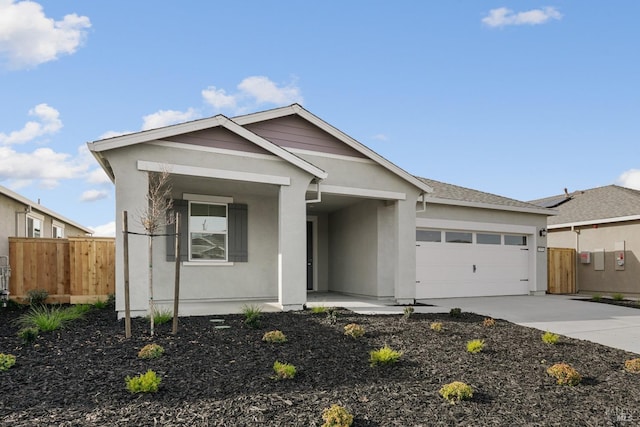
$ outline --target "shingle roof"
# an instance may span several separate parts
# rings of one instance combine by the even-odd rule
[[[640,216],[640,191],[615,185],[609,185],[601,187],[569,193],[569,200],[555,207],[560,212],[557,216],[548,218],[548,225],[567,224],[632,216]],[[539,205],[559,196],[553,196],[547,198],[531,201],[531,203]]]
[[[493,194],[467,188],[430,179],[417,177],[435,190],[427,196],[427,200],[430,198],[445,199],[457,201],[495,205],[499,207],[505,207],[542,210],[540,206],[525,202]]]

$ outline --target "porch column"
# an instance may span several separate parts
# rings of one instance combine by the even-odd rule
[[[292,179],[291,185],[280,187],[279,195],[278,250],[278,300],[282,310],[286,311],[293,310],[301,310],[306,302],[306,208],[305,198],[306,191],[311,179]]]
[[[416,274],[416,248],[415,244],[416,232],[416,214],[415,212],[416,200],[409,198],[406,200],[400,200],[396,202],[396,215],[395,233],[397,250],[396,254],[395,287],[395,299],[400,304],[412,304],[415,302]]]

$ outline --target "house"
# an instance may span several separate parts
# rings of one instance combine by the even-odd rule
[[[530,202],[543,207],[554,208],[559,212],[557,216],[549,217],[547,242],[549,247],[576,249],[576,283],[577,291],[592,294],[607,294],[620,293],[624,295],[640,295],[640,265],[638,258],[640,251],[640,191],[615,185],[601,187],[561,194]]]
[[[301,309],[307,301],[307,291],[329,291],[391,299],[401,303],[413,303],[416,299],[465,295],[526,294],[546,291],[546,256],[536,248],[545,248],[546,240],[538,232],[546,226],[547,209],[415,177],[298,105],[230,118],[219,116],[97,141],[88,144],[90,150],[116,185],[116,210],[119,218],[124,210],[133,215],[144,211],[150,173],[169,171],[174,209],[182,213],[181,293],[180,314],[208,314],[210,302],[259,299],[276,300],[283,310]],[[175,255],[171,226],[165,236],[154,238],[154,301],[160,305],[172,302]],[[145,315],[148,306],[147,273],[148,260],[147,239],[131,233],[129,240],[132,315]],[[116,260],[117,282],[117,309],[122,316],[123,256],[120,250]],[[495,256],[507,256],[512,273],[502,275]],[[142,225],[135,218],[128,221],[131,232],[144,233]],[[122,224],[118,221],[116,248],[122,248]],[[434,259],[444,260],[434,266]]]
[[[93,231],[51,210],[12,191],[0,185],[0,221],[0,256],[9,256],[9,237],[61,238],[76,236],[82,236],[93,233]]]

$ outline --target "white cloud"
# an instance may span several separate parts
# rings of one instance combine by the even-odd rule
[[[386,141],[388,140],[388,138],[385,134],[381,134],[380,132],[380,134],[376,134],[371,137],[375,140]]]
[[[4,57],[10,68],[17,69],[34,67],[42,63],[58,59],[62,54],[73,54],[78,48],[85,38],[87,29],[91,27],[90,19],[85,16],[79,16],[75,13],[66,15],[60,22],[46,16],[41,5],[32,1],[0,0],[0,57]]]
[[[109,194],[108,192],[109,191],[92,189],[93,190],[88,190],[82,193],[80,200],[84,202],[90,202],[99,200],[107,198]]]
[[[225,89],[218,89],[214,86],[210,86],[206,89],[202,90],[201,94],[205,101],[207,103],[217,109],[235,109],[236,105],[236,97],[231,95],[227,95]]]
[[[155,113],[150,114],[143,117],[143,123],[142,130],[147,130],[162,127],[193,120],[199,117],[194,108],[190,108],[184,112],[173,110],[161,110]]]
[[[102,168],[97,168],[91,171],[90,171],[87,177],[87,182],[94,184],[110,184],[111,180]]]
[[[93,236],[100,237],[115,237],[115,233],[116,225],[114,221],[98,226],[89,226],[94,232]]]
[[[218,110],[229,110],[235,113],[244,112],[260,105],[267,104],[278,106],[288,105],[294,103],[302,103],[303,99],[300,88],[293,82],[283,85],[278,85],[265,76],[251,76],[242,80],[237,87],[238,93],[229,94],[223,89],[211,86],[201,92],[204,102]]]
[[[487,16],[482,19],[482,22],[489,27],[497,27],[523,25],[536,25],[543,24],[553,19],[558,20],[562,19],[562,15],[558,10],[553,7],[546,7],[539,9],[535,9],[523,12],[514,13],[514,11],[503,6],[502,8],[492,9]]]
[[[640,169],[631,169],[626,171],[620,175],[616,181],[617,184],[625,187],[640,190]]]
[[[59,118],[59,112],[54,108],[42,102],[29,111],[29,115],[35,117],[38,121],[29,121],[19,130],[13,131],[8,134],[0,132],[0,143],[5,145],[16,144],[21,144],[29,142],[41,136],[53,134],[57,132],[63,127],[62,122]]]

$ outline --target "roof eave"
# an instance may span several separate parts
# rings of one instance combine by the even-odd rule
[[[526,207],[511,206],[477,202],[458,200],[448,199],[433,197],[426,197],[427,204],[431,203],[466,207],[470,207],[484,209],[500,210],[550,216],[554,216],[559,214],[558,210],[544,208]]]
[[[623,222],[640,220],[640,215],[631,215],[629,216],[619,217],[598,219],[581,221],[570,222],[550,225],[546,228],[551,229],[555,229],[575,227],[602,224],[607,224],[619,222]]]

